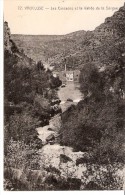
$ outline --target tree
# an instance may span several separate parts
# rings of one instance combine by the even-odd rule
[[[101,96],[103,92],[104,82],[99,72],[97,67],[93,64],[92,63],[88,63],[87,65],[86,63],[82,69],[80,76],[80,82],[81,90],[85,97],[91,95],[95,96],[96,98]]]

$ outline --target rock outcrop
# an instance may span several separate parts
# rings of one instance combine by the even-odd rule
[[[10,54],[11,56],[12,54],[13,58],[16,58],[18,62],[17,65],[18,66],[31,68],[32,67],[35,65],[35,62],[25,54],[23,50],[19,49],[15,42],[13,40],[10,29],[8,25],[8,22],[4,22],[4,49],[5,53],[7,50]]]
[[[10,41],[11,36],[10,33],[10,28],[8,27],[8,23],[6,22],[4,22],[4,49],[11,51],[11,47],[12,45]]]

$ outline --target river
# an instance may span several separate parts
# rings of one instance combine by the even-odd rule
[[[65,87],[60,87],[58,92],[58,96],[61,101],[60,105],[63,113],[64,112],[68,109],[68,106],[69,108],[72,104],[76,105],[79,101],[83,99],[83,95],[80,90],[80,84],[78,83],[71,82],[67,82]],[[73,101],[67,101],[67,99],[71,99]]]
[[[60,146],[60,145],[56,143],[52,145],[51,145],[48,143],[46,143],[46,138],[52,134],[55,136],[57,136],[58,132],[59,127],[60,129],[61,121],[61,116],[59,115],[57,115],[49,121],[49,125],[47,126],[37,128],[37,131],[39,135],[39,137],[45,144],[39,152],[41,157],[41,163],[43,162],[43,158],[47,168],[49,165],[53,166],[61,171],[61,175],[66,176],[68,170],[69,175],[71,175],[74,177],[81,178],[82,174],[82,172],[86,170],[85,165],[82,165],[76,166],[76,161],[78,158],[82,158],[85,154],[84,152],[73,152],[73,149],[70,147],[64,146]],[[79,83],[67,82],[66,86],[64,87],[60,87],[58,91],[58,96],[61,101],[61,103],[60,104],[63,111],[67,109],[72,104],[76,104],[81,100],[83,96],[79,88],[80,87]],[[66,163],[62,163],[60,159],[60,155],[63,155],[61,154],[68,156],[71,160]],[[73,100],[72,102],[66,100],[69,98]],[[52,131],[47,129],[50,128],[52,129]]]
[[[80,84],[78,83],[71,82],[67,82],[65,87],[60,87],[58,92],[58,96],[61,101],[64,102],[69,98],[73,100],[75,102],[77,102],[81,100],[83,96],[81,92],[80,91]]]
[[[66,177],[64,178],[70,177],[80,179],[84,184],[84,177],[83,177],[87,170],[86,162],[78,165],[76,162],[82,158],[83,158],[89,155],[85,152],[75,152],[74,153],[73,148],[66,146],[62,146],[59,144],[55,142],[56,143],[52,145],[48,143],[46,143],[39,151],[41,168],[42,166],[46,168],[50,166],[55,168],[60,171],[61,176]],[[77,83],[69,82],[71,83],[67,83],[66,87],[62,88],[60,86],[58,93],[58,95],[61,101],[61,106],[62,108],[66,108],[72,104],[77,104],[83,97],[79,89],[79,84]],[[40,139],[46,142],[46,137],[52,134],[54,134],[55,137],[58,136],[58,131],[60,127],[61,122],[61,118],[60,114],[58,115],[57,115],[49,121],[49,125],[43,127],[37,128],[37,131]],[[89,183],[95,176],[96,170],[93,171],[95,171],[93,175],[89,174],[91,175],[87,178],[87,183]],[[62,155],[68,158],[67,162],[62,161]],[[99,166],[100,170],[107,171],[106,167],[102,166]],[[123,174],[123,169],[120,173],[119,169],[117,173],[121,178]],[[73,102],[68,102],[67,99],[69,98],[73,100]],[[49,127],[53,129],[52,131],[47,129],[49,128]],[[82,186],[82,187],[84,190],[84,186]]]

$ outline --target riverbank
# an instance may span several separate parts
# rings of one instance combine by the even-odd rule
[[[85,169],[84,165],[82,165],[76,166],[76,163],[77,159],[81,158],[86,154],[83,152],[73,152],[73,149],[69,147],[59,145],[57,141],[56,142],[56,137],[58,137],[61,124],[61,114],[57,114],[49,120],[49,125],[42,127],[40,127],[36,129],[39,135],[39,139],[41,139],[44,146],[39,151],[40,156],[42,156],[41,161],[43,160],[43,154],[46,163],[45,164],[46,167],[50,166],[50,165],[55,167],[56,168],[61,170],[61,174],[66,176],[67,172],[74,177],[76,177],[80,179],[82,175],[82,171],[86,170]],[[62,88],[60,87],[58,91],[58,96],[61,101],[60,104],[61,110],[62,108],[62,113],[66,111],[71,105],[77,105],[78,102],[82,99],[82,95],[79,89],[79,83],[68,82],[66,86],[67,87]],[[48,137],[52,138],[50,137],[54,136],[55,138],[53,145],[50,144],[50,142],[47,142]],[[64,155],[65,157],[69,157],[69,160],[68,158],[67,162],[62,163],[61,155]],[[67,101],[68,99],[73,100],[71,101]]]

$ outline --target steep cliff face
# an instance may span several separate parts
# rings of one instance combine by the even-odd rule
[[[103,36],[107,37],[111,37],[115,39],[117,39],[121,37],[125,36],[124,34],[125,32],[125,5],[118,10],[120,11],[115,12],[113,16],[108,18],[106,18],[105,23],[101,25],[95,29],[95,34],[96,32],[98,36],[99,35],[103,33]]]
[[[88,66],[93,65],[100,71],[98,72],[105,72],[103,73],[107,75],[106,81],[109,85],[110,86],[107,85],[108,88],[111,87],[119,93],[119,90],[121,90],[123,94],[121,95],[123,98],[125,90],[125,82],[124,78],[125,74],[125,3],[124,6],[119,9],[119,11],[115,12],[113,16],[109,18],[106,18],[105,22],[95,29],[95,31],[91,32],[86,38],[82,46],[82,53],[80,50],[80,58],[84,55],[89,57],[85,60],[84,58],[81,65],[82,71],[83,69],[82,76],[84,73],[84,66]]]
[[[10,37],[10,30],[8,26],[8,24],[6,21],[4,24],[4,49],[9,50],[11,50]]]
[[[90,45],[93,43],[93,47],[95,48],[101,46],[102,44],[109,43],[109,42],[113,44],[114,44],[114,40],[115,42],[124,37],[125,37],[125,5],[118,10],[120,11],[115,12],[113,16],[105,19],[105,22],[99,26],[92,32],[91,33],[89,40],[91,44]],[[86,45],[87,44],[83,45],[86,46]]]
[[[84,35],[83,40],[78,44],[82,47],[80,47],[80,50],[76,50],[73,55],[72,55],[76,62],[79,67],[80,68],[81,68],[87,63],[93,62],[99,67],[113,62],[113,60],[116,61],[125,53],[125,5],[118,10],[120,11],[115,12],[113,16],[108,18],[106,18],[105,22],[99,26],[93,31],[89,32],[89,31]]]
[[[35,65],[35,62],[24,53],[24,50],[19,49],[13,40],[12,37],[10,30],[10,29],[7,22],[4,22],[4,52],[7,53],[7,52],[11,55],[17,60],[16,66],[22,67],[26,67],[31,68]]]
[[[30,60],[25,54],[20,51],[14,42],[11,38],[11,33],[7,22],[4,22],[4,83],[5,91],[4,89],[5,106],[5,108],[7,104],[7,110],[9,110],[8,107],[8,102],[12,102],[17,103],[21,101],[26,98],[23,91],[27,89],[22,85],[26,84],[25,85],[27,84],[28,87],[32,87],[28,85],[30,85],[30,72],[29,68],[27,68],[30,67]],[[23,75],[26,74],[27,76]],[[5,111],[6,113],[6,108]]]

